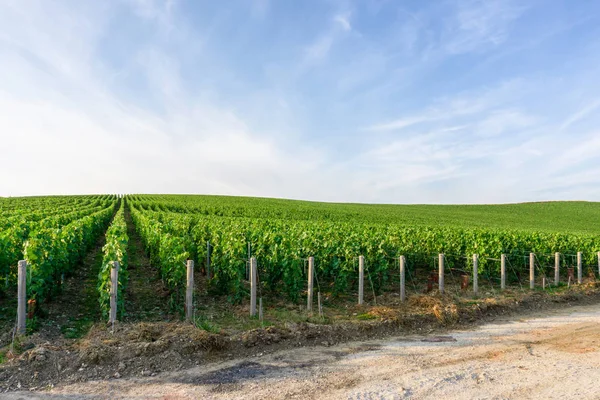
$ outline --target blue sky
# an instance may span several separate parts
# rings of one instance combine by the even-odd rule
[[[0,195],[83,193],[212,193],[339,201],[403,203],[487,203],[569,199],[600,200],[600,3],[595,1],[450,0],[446,1],[338,0],[308,1],[278,0],[199,1],[170,0],[58,1],[2,0],[0,8]]]

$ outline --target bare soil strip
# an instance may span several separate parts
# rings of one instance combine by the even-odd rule
[[[40,333],[49,340],[57,338],[62,335],[66,338],[77,338],[85,336],[93,324],[100,320],[101,314],[98,298],[97,286],[100,269],[102,265],[103,253],[102,249],[105,243],[105,235],[102,234],[80,264],[75,267],[71,276],[66,277],[60,293],[48,303],[48,317],[40,320]]]
[[[125,218],[128,228],[129,243],[128,246],[128,263],[129,281],[125,296],[125,322],[149,321],[164,321],[170,319],[168,304],[168,294],[159,276],[159,272],[155,267],[151,265],[150,260],[145,252],[141,238],[135,229],[133,221],[131,217],[129,208],[125,207]]]
[[[304,399],[309,398],[332,399],[461,399],[466,398],[531,399],[598,398],[597,382],[600,378],[600,305],[591,305],[543,312],[536,317],[516,321],[505,318],[473,330],[451,330],[442,335],[410,335],[392,339],[354,342],[332,346],[290,349],[267,354],[260,352],[244,357],[158,375],[75,383],[44,392],[4,394],[6,399],[29,398],[52,399],[196,399]]]

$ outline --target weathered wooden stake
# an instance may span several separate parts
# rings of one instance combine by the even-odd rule
[[[314,271],[314,256],[313,258],[312,256],[308,258],[308,283],[307,306],[307,311],[312,313],[313,293]]]
[[[320,290],[317,294],[318,302],[318,307],[319,315],[322,319],[323,315],[322,304],[321,299],[321,295]]]
[[[545,276],[543,277],[542,278],[543,289],[546,289],[546,277]]]
[[[27,281],[26,283],[27,271],[27,261],[22,260],[18,262],[18,290],[17,319],[17,334],[21,335],[26,333],[26,310],[27,304],[26,293],[27,293],[26,289]]]
[[[262,298],[263,297],[259,298],[259,319],[262,324],[263,321],[263,305]]]
[[[358,304],[362,305],[364,301],[364,256],[360,255],[362,256],[359,256],[359,285]]]
[[[207,249],[206,268],[206,275],[207,279],[211,279],[210,262],[211,264],[210,255],[210,243],[211,242],[207,241]]]
[[[554,282],[556,286],[558,286],[560,281],[560,254],[559,252],[555,252],[555,261]]]
[[[405,256],[400,256],[399,258],[400,272],[400,299],[403,303],[406,299],[405,282]]]
[[[581,284],[582,282],[582,252],[577,252],[577,259],[578,277],[577,275],[578,284]]]
[[[506,286],[506,256],[505,254],[501,254],[501,289],[504,290],[505,290]]]
[[[444,254],[440,253],[438,257],[439,265],[439,275],[438,279],[439,287],[439,291],[440,293],[444,293]]]
[[[535,257],[534,253],[530,253],[530,279],[530,289],[534,289],[535,287]]]
[[[111,276],[110,299],[110,308],[109,323],[114,324],[117,319],[117,302],[118,284],[118,280],[119,262],[113,260],[113,264],[111,270]]]
[[[187,277],[186,300],[186,319],[189,323],[193,320],[194,312],[193,300],[194,282],[194,260],[187,260]]]
[[[250,262],[250,276],[251,290],[250,311],[250,315],[255,316],[257,311],[256,309],[257,279],[257,262],[255,257],[251,257]]]
[[[476,296],[478,293],[478,255],[474,253],[473,258],[473,291]]]
[[[598,262],[598,269],[599,279],[600,277],[600,250],[597,254]]]

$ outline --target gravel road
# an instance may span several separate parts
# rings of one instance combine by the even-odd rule
[[[0,395],[7,399],[120,399],[186,399],[191,398],[214,399],[405,399],[540,399],[600,399],[600,305],[569,308],[528,319],[500,321],[474,330],[450,332],[444,336],[406,336],[381,341],[361,342],[329,347],[302,348],[207,365],[183,371],[161,374],[153,377],[89,382],[60,387],[41,393],[20,392]]]

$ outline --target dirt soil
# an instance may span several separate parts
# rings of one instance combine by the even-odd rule
[[[169,293],[165,288],[159,276],[159,272],[155,267],[151,265],[150,261],[144,250],[141,238],[135,229],[131,217],[129,208],[125,207],[124,214],[128,229],[128,235],[129,239],[127,252],[129,257],[128,263],[129,281],[125,295],[125,314],[124,318],[126,322],[145,321],[163,321],[172,319],[169,313],[167,298],[168,300]]]
[[[431,378],[427,369],[444,367],[430,353],[434,353],[447,364],[446,374],[466,363],[484,363],[472,370],[485,372],[483,365],[496,357],[514,362],[523,358],[523,347],[529,355],[538,353],[539,341],[545,351],[559,352],[558,348],[567,348],[562,357],[573,361],[572,370],[584,371],[585,365],[576,368],[576,361],[595,352],[599,331],[592,325],[570,325],[549,336],[542,330],[525,332],[524,344],[514,345],[516,334],[527,331],[527,323],[506,336],[507,344],[498,345],[496,336],[486,339],[476,348],[451,329],[472,328],[487,322],[545,314],[563,309],[571,310],[574,305],[600,304],[600,291],[593,284],[550,295],[541,292],[523,293],[516,298],[484,299],[455,303],[452,299],[432,296],[412,297],[404,307],[383,306],[365,307],[362,312],[376,319],[320,325],[304,322],[284,324],[235,333],[212,333],[181,322],[119,323],[114,331],[99,323],[82,339],[70,341],[48,341],[38,334],[30,335],[21,346],[27,350],[7,357],[8,361],[0,366],[0,393],[28,390],[19,394],[77,393],[79,399],[91,394],[99,398],[147,398],[249,398],[308,397],[318,389],[319,397],[382,398],[402,398],[409,394],[414,398],[436,397],[437,387],[447,385],[434,373]],[[465,372],[453,383],[459,387],[488,379],[484,376],[473,378]],[[370,368],[359,368],[354,359],[368,359],[379,353],[383,359],[370,361]],[[584,339],[575,346],[569,346],[573,333]],[[397,343],[412,343],[418,353],[413,353]],[[387,386],[368,386],[377,379],[385,380]],[[372,341],[402,335],[401,339],[382,342]],[[420,387],[416,387],[407,377],[420,378]],[[483,328],[490,336],[501,328]],[[376,392],[382,387],[388,387],[391,392]],[[484,334],[475,332],[465,333],[468,337]],[[399,381],[409,391],[399,391]],[[519,398],[528,396],[526,392],[516,392]],[[524,362],[524,367],[533,369],[532,365]],[[515,383],[512,387],[515,391],[521,387]],[[449,347],[437,352],[440,345]],[[457,343],[464,343],[463,351]],[[474,355],[490,354],[482,358]]]

